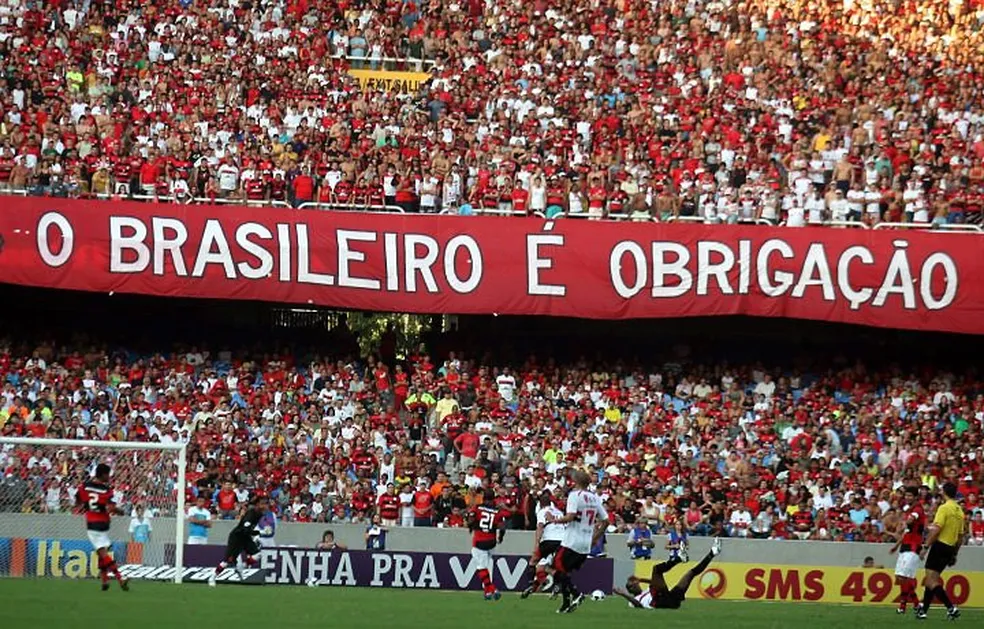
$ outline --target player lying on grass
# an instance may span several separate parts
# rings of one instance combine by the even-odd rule
[[[256,496],[253,500],[252,505],[248,507],[237,525],[233,528],[228,537],[227,546],[224,556],[224,560],[220,562],[210,577],[209,585],[214,587],[216,583],[216,577],[231,565],[235,567],[241,580],[243,576],[238,560],[242,554],[245,558],[245,565],[249,567],[257,565],[258,561],[256,557],[260,552],[258,537],[260,533],[258,525],[263,515],[267,511],[268,505],[265,496]]]
[[[628,601],[633,607],[641,609],[679,609],[684,601],[686,593],[692,581],[702,574],[711,562],[721,551],[721,542],[719,538],[715,538],[710,551],[701,561],[687,571],[673,589],[668,587],[664,578],[664,574],[683,561],[676,556],[665,562],[657,564],[653,567],[650,579],[640,579],[634,576],[628,578],[625,589],[615,588],[614,593]],[[648,591],[642,588],[642,583],[649,583]]]

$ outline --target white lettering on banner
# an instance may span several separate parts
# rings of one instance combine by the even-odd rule
[[[186,262],[181,254],[181,249],[188,240],[188,230],[179,219],[163,218],[152,220],[152,227],[154,243],[153,258],[154,275],[165,276],[165,255],[169,254],[174,273],[179,276],[187,276]],[[174,234],[173,238],[168,237],[169,233]]]
[[[249,279],[261,279],[271,276],[274,266],[273,256],[261,245],[252,241],[250,236],[257,236],[266,240],[272,239],[273,235],[265,226],[257,223],[245,223],[236,230],[236,239],[237,245],[250,255],[257,259],[258,265],[252,266],[244,261],[238,263],[237,268],[243,277]]]
[[[609,258],[611,280],[617,294],[624,299],[628,299],[638,294],[648,281],[648,264],[645,257],[645,253],[640,245],[631,241],[622,241],[615,245]],[[635,282],[630,286],[625,283],[622,272],[623,265],[622,260],[626,253],[630,254],[633,258],[635,270]]]
[[[958,287],[958,275],[955,262],[948,254],[937,252],[928,256],[922,267],[920,277],[920,294],[925,305],[930,310],[940,310],[952,303],[955,298]],[[942,266],[945,282],[944,292],[938,300],[932,293],[932,277],[937,266]]]
[[[460,589],[466,589],[474,577],[476,570],[473,559],[469,559],[467,566],[463,570],[458,557],[454,556],[449,559],[449,564],[457,584]]]
[[[418,234],[406,234],[404,240],[405,289],[408,293],[417,293],[417,275],[419,274],[428,292],[433,293],[439,292],[431,267],[437,261],[439,248],[437,241],[429,236]],[[418,245],[422,245],[426,250],[422,257],[418,257]]]
[[[318,273],[310,271],[310,250],[307,225],[303,224],[297,224],[296,228],[298,255],[298,262],[297,281],[300,283],[306,283],[327,286],[332,286],[334,283],[334,277],[329,274]]]
[[[560,234],[528,234],[527,239],[527,294],[545,296],[566,296],[566,286],[562,285],[541,283],[539,271],[553,268],[553,260],[549,257],[541,257],[540,247],[549,246],[563,246],[565,242],[564,236]]]
[[[671,297],[680,297],[690,290],[693,284],[693,276],[686,267],[691,257],[690,251],[682,244],[670,242],[652,242],[653,268],[653,282],[652,297],[656,298]],[[674,276],[680,279],[676,286],[668,286],[665,281],[667,276]],[[673,262],[667,262],[666,257],[667,253],[675,254],[676,258]]]
[[[770,278],[769,273],[769,265],[771,254],[778,253],[783,259],[791,259],[795,256],[791,248],[784,240],[770,239],[760,248],[757,257],[758,283],[765,295],[772,297],[782,296],[792,285],[794,281],[794,274],[784,271],[776,271]]]
[[[426,234],[347,229],[336,229],[315,239],[306,223],[265,225],[253,221],[225,225],[216,217],[193,224],[179,217],[110,216],[109,221],[109,271],[114,274],[152,273],[159,276],[204,278],[210,276],[232,280],[271,281],[382,292],[472,294],[483,285],[485,258],[478,238],[470,234],[456,234],[444,241]],[[608,269],[612,291],[620,299],[640,299],[647,288],[653,299],[742,295],[841,302],[845,309],[896,307],[937,311],[950,307],[957,299],[960,279],[956,260],[945,252],[933,252],[915,259],[909,239],[894,238],[890,254],[860,243],[832,251],[830,243],[816,242],[797,248],[783,238],[773,237],[757,243],[748,238],[732,242],[705,240],[686,242],[620,240],[609,250]],[[556,249],[570,242],[562,232],[525,233],[526,294],[531,297],[568,297],[567,285],[551,276],[562,275],[556,265],[563,259],[576,268],[563,270],[567,275],[595,263],[568,250],[561,259]],[[49,211],[38,220],[37,252],[46,265],[58,268],[73,256],[75,237],[72,225],[64,215]],[[59,231],[63,244],[57,252],[51,249]]]
[[[62,215],[56,212],[48,212],[41,217],[36,230],[37,246],[39,254],[43,262],[49,266],[57,268],[65,264],[72,255],[74,247],[74,231],[70,222]],[[62,240],[62,246],[57,254],[51,251],[51,244],[48,240],[48,231],[53,226],[59,230]]]
[[[386,574],[391,570],[393,562],[392,558],[386,554],[374,553],[372,557],[373,565],[373,578],[369,586],[378,587],[382,587],[384,583],[381,577]]]
[[[398,247],[397,233],[386,233],[384,236],[384,255],[386,278],[386,291],[395,292],[399,290]]]
[[[291,242],[289,232],[289,225],[283,224],[278,224],[277,227],[280,259],[279,280],[285,283],[291,281]]]
[[[818,243],[812,243],[808,250],[799,279],[791,294],[794,298],[802,298],[805,294],[808,286],[821,286],[824,301],[835,301],[834,288],[829,266],[827,262],[827,257],[822,244]]]
[[[425,588],[440,589],[440,584],[433,556],[428,554],[424,556],[420,574],[415,585],[418,588]]]
[[[301,583],[303,581],[302,576],[302,565],[304,556],[303,553],[298,553],[291,550],[282,550],[280,552],[280,567],[279,582]]]
[[[391,587],[415,587],[410,575],[410,571],[413,565],[413,560],[409,555],[401,554],[394,554],[393,557],[395,565],[393,578],[391,582]]]
[[[146,225],[140,219],[132,217],[112,216],[110,222],[111,253],[110,258],[110,272],[123,274],[132,273],[139,273],[146,270],[151,260],[151,253],[149,247],[144,243],[148,232]],[[136,259],[131,262],[123,262],[124,251],[131,251],[136,253]],[[132,233],[124,235],[124,228]]]
[[[503,582],[508,590],[515,590],[520,580],[524,574],[528,565],[528,561],[524,559],[517,562],[515,566],[510,571],[509,562],[506,558],[499,558],[495,563],[498,572]]]
[[[735,264],[735,256],[733,251],[724,243],[712,241],[698,242],[698,253],[697,294],[703,296],[708,294],[709,282],[710,278],[714,277],[719,289],[722,294],[730,295],[734,293],[727,275]],[[720,257],[720,261],[712,262],[712,254]]]
[[[210,219],[206,221],[193,270],[192,276],[198,278],[204,277],[206,268],[210,264],[217,264],[222,266],[227,279],[236,279],[236,273],[231,251],[220,222],[216,219]]]
[[[339,561],[332,581],[332,585],[355,586],[357,583],[351,558],[346,551],[339,556]]]
[[[260,568],[266,571],[266,575],[265,582],[270,583],[277,583],[278,580],[275,572],[276,564],[276,560],[278,553],[275,549],[267,549],[261,551],[259,562]]]
[[[336,232],[338,247],[338,286],[343,287],[376,290],[380,290],[380,282],[374,279],[355,277],[351,275],[349,265],[353,262],[366,262],[366,252],[350,249],[350,242],[375,242],[377,238],[376,232],[344,230],[340,229]]]
[[[477,242],[472,237],[465,235],[458,235],[450,239],[446,246],[444,258],[444,269],[445,277],[451,289],[460,294],[472,293],[480,284],[483,272],[483,262],[480,248]],[[458,277],[455,263],[458,251],[461,247],[465,249],[469,255],[468,262],[471,268],[469,275],[464,279]]]
[[[874,263],[873,255],[866,247],[854,245],[850,247],[843,252],[838,260],[837,270],[838,286],[841,292],[849,301],[851,310],[858,310],[860,306],[870,300],[874,291],[870,288],[855,289],[850,283],[849,276],[851,263],[856,259],[862,263],[869,265]]]

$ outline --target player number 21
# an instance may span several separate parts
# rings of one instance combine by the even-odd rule
[[[492,530],[494,523],[494,514],[490,512],[482,511],[480,519],[480,529],[487,532]]]

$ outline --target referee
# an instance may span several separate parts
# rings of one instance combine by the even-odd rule
[[[952,603],[944,589],[941,574],[946,568],[955,565],[959,548],[965,541],[965,523],[963,510],[956,500],[957,487],[953,482],[946,482],[942,488],[945,501],[937,510],[933,522],[928,528],[928,535],[923,548],[929,548],[925,566],[924,584],[925,588],[922,605],[916,612],[916,619],[925,619],[931,603],[935,596],[947,607],[947,619],[954,620],[960,616],[960,612]]]

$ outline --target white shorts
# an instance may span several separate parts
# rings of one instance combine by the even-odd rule
[[[189,536],[187,543],[189,545],[207,545],[208,541],[207,537],[195,536]]]
[[[493,561],[492,560],[492,551],[479,549],[472,547],[471,554],[473,563],[476,570],[491,570]]]
[[[914,552],[901,552],[898,556],[895,569],[895,575],[900,577],[915,578],[920,562],[919,555]]]
[[[88,537],[95,550],[99,550],[104,548],[109,549],[113,545],[107,531],[101,531],[87,530]]]

